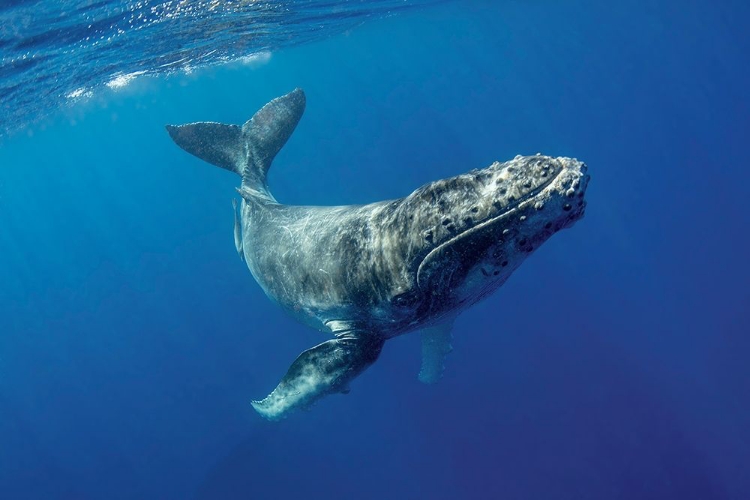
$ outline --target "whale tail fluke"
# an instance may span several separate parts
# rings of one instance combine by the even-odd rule
[[[248,121],[242,127],[242,133],[248,148],[248,163],[243,172],[243,185],[265,188],[268,171],[273,160],[292,134],[304,112],[306,102],[306,98],[302,89],[298,88],[285,95],[272,100],[264,106]]]
[[[178,126],[167,125],[166,129],[176,144],[186,151],[199,158],[214,165],[236,173],[242,175],[246,163],[241,127],[234,125],[228,125],[212,122],[200,122]]]
[[[273,160],[295,129],[305,109],[306,99],[303,90],[298,88],[291,92],[272,100],[264,106],[249,120],[243,126],[221,124],[213,122],[200,122],[176,126],[167,125],[166,129],[176,144],[186,151],[203,160],[214,165],[236,173],[243,178],[243,186],[247,186],[254,190],[267,191],[267,174]]]

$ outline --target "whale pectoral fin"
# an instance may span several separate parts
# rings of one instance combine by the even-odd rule
[[[358,335],[349,332],[346,336],[330,340],[303,352],[292,364],[286,374],[276,388],[264,400],[251,402],[254,409],[264,417],[270,420],[276,420],[285,417],[294,410],[307,407],[328,394],[341,392],[348,393],[349,383],[374,362],[380,354],[385,339],[368,334]]]
[[[233,199],[232,202],[234,214],[234,240],[236,249],[241,259],[244,263],[245,259],[243,248],[243,243],[241,225],[241,221],[239,213],[236,199]]]
[[[451,329],[452,331],[453,319],[435,326],[424,329],[421,333],[422,357],[422,363],[418,378],[422,382],[428,384],[435,384],[442,378],[444,367],[445,358],[452,350],[451,342],[452,338]]]

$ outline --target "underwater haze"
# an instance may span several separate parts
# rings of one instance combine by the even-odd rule
[[[750,238],[748,136],[750,128],[750,4],[741,1],[673,0],[622,2],[579,0],[133,2],[7,1],[0,8],[0,491],[1,499],[568,499],[750,499]],[[424,183],[532,153],[575,157],[588,163],[587,217],[551,238],[492,296],[458,317],[443,379],[433,387],[419,383],[420,336],[405,335],[388,342],[377,362],[353,383],[349,395],[334,395],[280,422],[266,422],[249,404],[270,392],[298,353],[328,338],[288,317],[266,297],[234,250],[232,203],[239,178],[184,153],[172,141],[163,126],[199,121],[241,124],[266,102],[300,86],[308,96],[305,116],[270,170],[270,188],[281,203],[316,205],[360,204],[405,196]]]

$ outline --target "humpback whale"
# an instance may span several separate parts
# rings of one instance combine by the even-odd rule
[[[268,297],[301,322],[332,337],[300,354],[268,397],[251,402],[257,413],[270,420],[280,419],[296,409],[305,408],[328,394],[349,392],[350,382],[376,361],[386,340],[409,332],[422,332],[422,359],[419,380],[434,384],[442,375],[445,356],[451,351],[451,326],[456,315],[496,291],[532,252],[557,231],[571,226],[583,216],[586,204],[584,197],[589,178],[585,164],[573,158],[537,155],[525,156],[426,184],[404,198],[354,206],[292,206],[278,203],[268,188],[267,177],[272,161],[297,126],[307,103],[301,88],[269,102],[242,126],[205,122],[166,127],[176,145],[207,162],[240,175],[240,205],[234,200],[234,238],[237,252]]]

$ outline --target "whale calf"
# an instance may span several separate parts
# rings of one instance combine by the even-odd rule
[[[500,287],[520,264],[553,234],[572,225],[584,215],[586,189],[589,178],[585,164],[569,157],[525,156],[424,185],[404,198],[354,206],[295,206],[279,204],[268,190],[267,177],[271,162],[293,132],[304,111],[306,100],[301,88],[270,101],[242,126],[205,122],[166,127],[175,143],[191,154],[241,176],[240,205],[235,202],[234,238],[237,252],[268,297],[301,322],[333,337],[300,354],[270,395],[251,404],[264,417],[275,421],[332,393],[348,393],[350,382],[376,361],[386,340],[409,332],[422,332],[422,364],[418,379],[432,384],[442,376],[445,355],[451,350],[451,326],[456,316]]]

